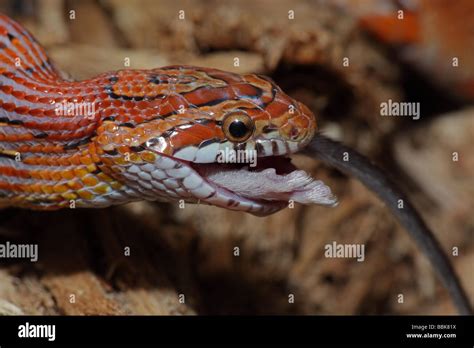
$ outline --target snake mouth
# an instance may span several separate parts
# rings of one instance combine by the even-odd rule
[[[321,181],[313,179],[308,173],[295,167],[289,157],[278,156],[262,157],[255,164],[243,163],[187,163],[201,178],[214,188],[215,192],[211,197],[203,200],[213,205],[217,205],[236,210],[245,210],[256,215],[268,215],[284,208],[292,203],[329,205],[333,206],[337,204],[337,200],[328,186]]]

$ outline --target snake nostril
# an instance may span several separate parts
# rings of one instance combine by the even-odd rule
[[[299,131],[295,126],[291,126],[290,132],[289,134],[289,138],[292,140],[297,140],[299,136]]]
[[[284,138],[290,141],[298,141],[305,137],[306,132],[304,128],[299,127],[296,125],[291,123],[287,123],[287,124],[280,128],[280,135]]]

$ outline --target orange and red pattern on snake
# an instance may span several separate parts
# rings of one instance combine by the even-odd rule
[[[273,195],[271,187],[266,189],[264,197],[252,197],[251,193],[240,194],[218,183],[223,170],[230,175],[254,177],[260,172],[278,181],[274,186],[285,186],[286,175],[278,176],[276,166],[286,167],[285,175],[292,171],[283,157],[299,150],[310,141],[316,129],[315,117],[307,107],[289,97],[267,77],[251,74],[242,75],[213,69],[188,66],[171,66],[148,70],[123,70],[105,73],[85,81],[72,81],[63,79],[32,35],[8,17],[0,14],[0,201],[2,206],[14,206],[36,209],[56,209],[68,207],[102,207],[141,199],[154,200],[200,202],[261,215],[269,214],[284,207],[292,193],[282,188]],[[217,162],[217,157],[225,150],[255,151],[263,166],[251,173],[243,173],[248,167]],[[230,138],[225,120],[230,116],[234,134],[246,133],[241,141]],[[330,194],[322,185],[321,201],[312,199],[314,203],[335,204]],[[301,190],[303,186],[292,183],[293,187]]]

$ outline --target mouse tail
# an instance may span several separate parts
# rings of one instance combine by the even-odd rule
[[[372,191],[384,202],[415,241],[419,247],[428,258],[444,284],[460,313],[465,315],[472,314],[471,304],[447,256],[434,235],[407,197],[398,187],[383,171],[373,164],[364,156],[352,149],[338,142],[317,134],[309,145],[305,148],[304,152],[312,157],[316,156],[325,163],[338,169],[343,172],[356,178]],[[403,208],[399,208],[399,200],[403,200]]]

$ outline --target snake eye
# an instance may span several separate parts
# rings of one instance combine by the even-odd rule
[[[254,130],[254,124],[252,120],[248,115],[241,113],[234,113],[236,114],[231,114],[225,117],[223,121],[222,128],[225,135],[230,141],[235,142],[242,142],[248,139],[252,134]]]

